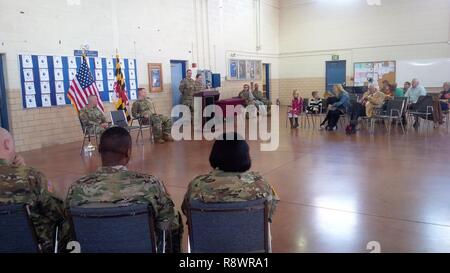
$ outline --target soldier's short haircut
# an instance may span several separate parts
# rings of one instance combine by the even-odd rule
[[[203,75],[200,73],[199,72],[196,76],[196,80],[197,79],[201,76]]]
[[[105,159],[109,160],[120,159],[128,155],[128,150],[131,148],[132,142],[131,136],[127,130],[121,127],[112,127],[105,130],[100,137],[99,152],[101,154],[102,160]]]
[[[219,169],[226,172],[243,172],[248,171],[251,167],[251,160],[249,152],[249,147],[246,141],[235,132],[233,133],[224,133],[221,140],[216,140],[212,148],[209,159],[211,167],[215,169]],[[233,136],[226,136],[230,134]],[[226,140],[231,139],[233,140]]]

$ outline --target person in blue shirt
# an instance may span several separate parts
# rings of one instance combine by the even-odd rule
[[[348,93],[341,84],[333,85],[333,93],[337,96],[328,98],[328,103],[329,103],[327,115],[325,119],[321,125],[321,129],[325,129],[328,131],[333,131],[337,130],[337,124],[341,115],[347,112],[350,106],[350,98]],[[329,123],[325,126],[326,121]]]
[[[419,97],[421,96],[425,96],[427,95],[427,91],[426,90],[420,83],[418,79],[414,79],[412,80],[412,84],[411,86],[405,94],[405,97],[407,97],[409,101],[410,105],[417,103]]]
[[[409,98],[408,99],[408,109],[414,109],[417,102],[420,96],[424,96],[428,95],[426,89],[422,86],[420,84],[419,80],[415,78],[416,79],[412,79],[411,86],[405,94],[405,97]],[[413,125],[413,127],[417,129],[419,127],[419,123],[418,116],[415,116],[415,121]]]

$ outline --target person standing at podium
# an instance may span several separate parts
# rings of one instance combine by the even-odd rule
[[[203,83],[203,75],[201,74],[197,74],[196,76],[195,85],[195,89],[194,93],[196,93],[202,91],[206,89],[205,85]]]
[[[192,70],[188,69],[187,72],[186,78],[181,81],[179,87],[179,91],[181,92],[182,96],[182,104],[188,106],[190,109],[192,114],[193,112],[193,95],[196,91],[196,86],[195,82],[192,78]]]

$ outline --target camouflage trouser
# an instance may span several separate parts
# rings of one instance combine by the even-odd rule
[[[171,131],[172,123],[171,119],[165,116],[156,114],[152,114],[150,118],[152,123],[152,127],[153,133],[155,139],[160,139],[164,136],[169,136],[171,135]]]
[[[99,125],[95,127],[95,131],[94,128],[94,127],[89,126],[87,130],[90,135],[94,135],[95,134],[99,136],[105,131],[105,129]]]
[[[183,96],[182,100],[182,104],[187,106],[191,109],[190,110],[192,114],[194,110],[193,109],[193,96]]]
[[[271,103],[268,101],[254,100],[253,103],[257,108],[259,111],[261,106],[265,106],[266,108],[267,113],[270,113],[271,107]]]

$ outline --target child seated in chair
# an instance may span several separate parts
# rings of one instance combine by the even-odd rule
[[[293,93],[293,98],[291,104],[291,109],[288,113],[288,116],[290,121],[291,129],[294,129],[299,127],[298,118],[302,111],[303,105],[303,100],[299,95],[299,94],[298,90],[294,90]]]
[[[310,99],[309,104],[306,109],[306,111],[307,113],[318,114],[321,112],[322,108],[322,100],[319,96],[319,95],[318,91],[313,91],[312,94],[312,99]]]

